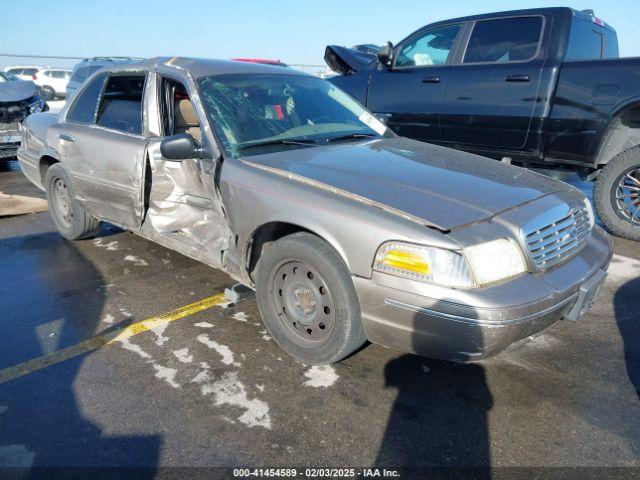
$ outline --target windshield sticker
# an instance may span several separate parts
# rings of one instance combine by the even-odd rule
[[[384,135],[386,131],[387,127],[368,112],[366,111],[359,116],[359,120],[366,124],[370,128],[380,135]]]

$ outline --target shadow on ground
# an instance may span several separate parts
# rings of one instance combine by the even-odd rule
[[[490,475],[489,467],[491,463],[487,412],[493,407],[493,398],[487,383],[484,367],[477,363],[457,363],[430,359],[410,354],[393,359],[385,367],[385,387],[397,389],[397,396],[391,411],[385,433],[374,465],[387,466],[396,468],[406,466],[427,468],[427,470],[405,471],[405,478],[449,478],[453,475],[463,478],[489,479]],[[481,331],[469,327],[468,337],[478,348],[482,348],[483,342]],[[424,320],[417,315],[414,319],[414,332],[424,328]],[[425,336],[413,335],[414,348],[424,346]]]
[[[614,303],[616,320],[623,342],[625,360],[628,378],[633,386],[640,402],[640,278],[636,278],[624,284],[616,293],[614,299]]]
[[[128,478],[154,478],[162,440],[158,435],[124,436],[105,434],[99,426],[86,419],[76,400],[73,383],[87,355],[83,355],[9,381],[0,385],[0,477],[6,474],[22,479],[63,478],[102,478],[107,472],[100,467],[146,467]],[[0,274],[0,284],[10,286],[0,290],[0,304],[4,308],[0,321],[0,370],[74,344],[93,335],[100,320],[105,299],[105,286],[101,275],[73,244],[53,232],[41,235],[0,239],[0,254],[3,264]],[[38,312],[37,317],[27,316],[23,312]],[[118,473],[122,479],[128,476],[125,469]]]

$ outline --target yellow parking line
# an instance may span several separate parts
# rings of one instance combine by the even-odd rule
[[[5,369],[0,371],[0,384],[4,383],[62,362],[69,359],[127,339],[151,329],[158,325],[182,319],[226,302],[224,294],[220,293],[176,309],[164,314],[146,319],[107,333],[90,338],[72,346],[46,354],[42,356]]]

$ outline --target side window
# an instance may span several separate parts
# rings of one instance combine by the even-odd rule
[[[131,134],[142,135],[142,111],[143,93],[146,75],[115,75],[110,77],[106,85],[98,111],[97,125]]]
[[[530,60],[535,58],[541,38],[543,23],[542,17],[531,17],[519,17],[480,21],[476,22],[469,40],[463,63],[504,63]]]
[[[25,68],[22,73],[24,75],[32,75],[30,76],[36,75],[36,74],[38,70],[34,68]]]
[[[190,99],[188,92],[182,83],[166,78],[161,81],[161,109],[164,135],[170,135],[186,133],[192,136],[197,142],[201,142],[202,131],[193,105]]]
[[[76,97],[67,115],[67,121],[86,124],[93,124],[95,120],[97,105],[107,75],[99,75]]]
[[[451,50],[461,27],[460,25],[451,25],[442,27],[431,29],[416,36],[401,45],[398,51],[394,67],[419,67],[446,64],[451,54]]]

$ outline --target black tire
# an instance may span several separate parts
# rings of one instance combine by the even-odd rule
[[[52,87],[48,86],[45,86],[41,87],[42,96],[45,101],[49,101],[54,100],[56,95],[55,91]]]
[[[96,235],[100,228],[100,221],[91,216],[80,206],[75,197],[72,185],[66,172],[61,164],[57,163],[50,166],[47,171],[44,181],[49,209],[50,214],[59,233],[64,237],[70,240],[74,240],[92,237]],[[63,194],[66,190],[66,198],[62,199]]]
[[[627,187],[621,190],[620,183],[630,174],[640,182],[640,145],[619,154],[608,162],[602,170],[596,181],[594,200],[596,210],[602,222],[610,233],[616,236],[640,242],[640,213],[635,213],[633,205],[640,207],[640,190],[636,189],[640,187],[640,183],[636,186],[633,180],[627,179]],[[624,196],[631,208],[621,208],[621,203],[616,196]]]
[[[360,304],[349,271],[339,255],[327,242],[312,234],[302,232],[289,235],[269,245],[260,257],[256,269],[257,303],[266,328],[277,343],[289,354],[306,364],[324,365],[337,362],[352,353],[364,344],[366,338],[361,322]],[[289,272],[289,281],[285,277],[281,272]],[[303,298],[302,306],[297,303]],[[292,308],[287,311],[285,305]]]

